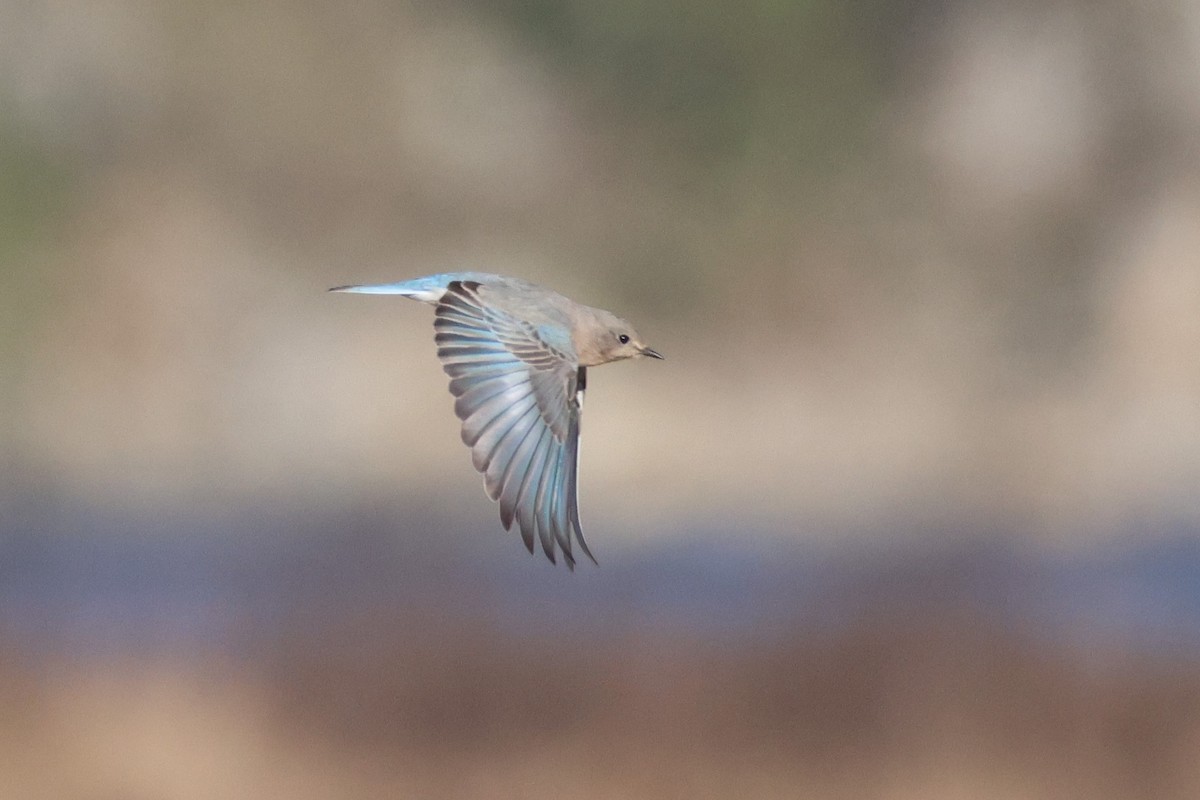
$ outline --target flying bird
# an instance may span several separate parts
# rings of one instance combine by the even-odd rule
[[[435,306],[435,342],[455,400],[455,413],[462,422],[462,441],[471,449],[473,465],[483,476],[488,497],[499,502],[502,525],[508,531],[516,521],[527,549],[533,554],[536,540],[553,564],[559,548],[569,569],[575,565],[572,541],[595,563],[581,531],[577,490],[580,420],[589,367],[640,356],[663,359],[659,353],[645,345],[630,323],[607,311],[582,305],[546,288],[521,279],[480,272],[436,274],[392,284],[339,286],[329,291],[403,296]]]

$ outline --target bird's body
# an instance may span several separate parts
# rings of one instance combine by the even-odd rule
[[[643,344],[630,324],[607,311],[581,305],[553,291],[524,280],[482,272],[440,273],[393,284],[338,287],[330,291],[401,295],[435,306],[435,341],[455,399],[455,412],[463,423],[462,439],[471,449],[475,468],[484,474],[486,493],[500,504],[502,522],[507,530],[515,520],[531,553],[537,538],[553,563],[557,546],[573,568],[572,538],[591,559],[580,528],[577,498],[578,436],[588,367],[636,356],[663,357]]]

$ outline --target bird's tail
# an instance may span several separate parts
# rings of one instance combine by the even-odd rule
[[[416,284],[415,280],[391,284],[365,285],[351,285],[332,287],[328,291],[335,292],[384,295],[398,295],[420,300],[428,300],[424,295],[429,294],[429,288]]]
[[[483,282],[495,279],[493,275],[482,273],[464,272],[462,273],[444,273],[426,276],[395,283],[367,285],[351,285],[334,287],[329,291],[381,295],[400,295],[423,302],[436,304],[443,297],[451,281],[473,280],[477,282]]]

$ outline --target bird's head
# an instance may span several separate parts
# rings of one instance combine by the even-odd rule
[[[641,338],[630,323],[604,310],[594,309],[593,318],[586,327],[584,341],[577,341],[576,345],[582,366],[591,366],[640,356],[663,359],[663,356],[643,343]]]

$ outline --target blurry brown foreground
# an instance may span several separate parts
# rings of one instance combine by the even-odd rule
[[[1108,657],[1100,663],[1048,641],[1035,641],[967,617],[909,621],[876,616],[834,633],[801,630],[766,642],[719,644],[651,633],[558,639],[504,635],[435,617],[419,622],[365,617],[336,630],[298,634],[270,644],[253,657],[74,658],[68,663],[6,649],[0,669],[0,765],[5,797],[62,800],[229,798],[795,798],[1183,798],[1200,796],[1200,676],[1194,663]]]

